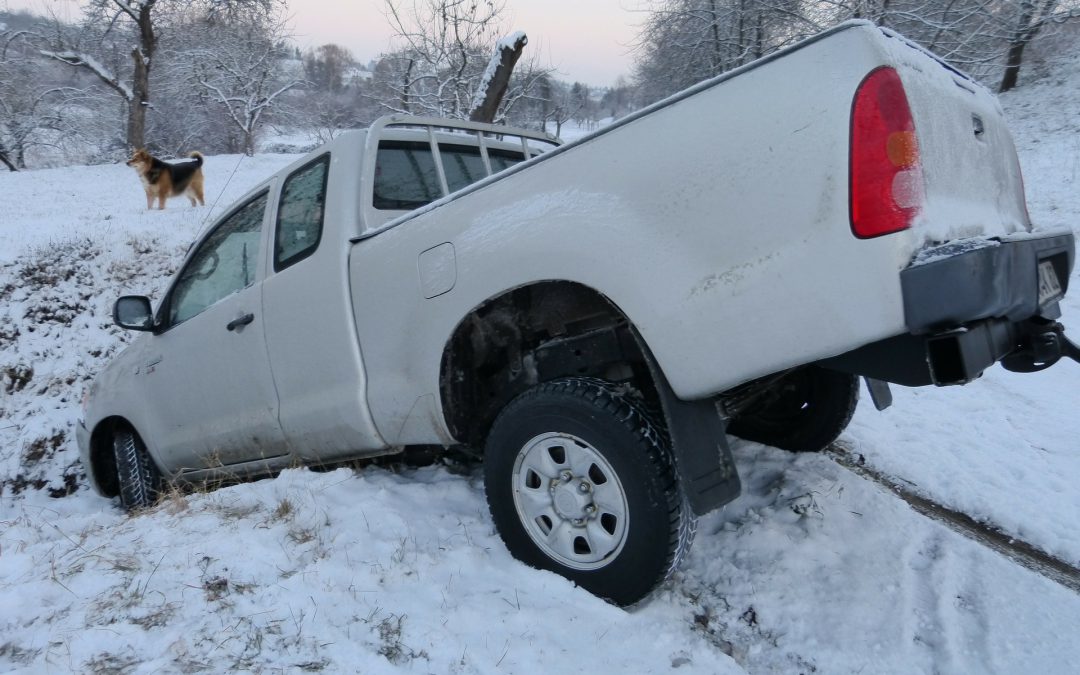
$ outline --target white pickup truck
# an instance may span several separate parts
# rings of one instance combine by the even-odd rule
[[[550,569],[619,604],[636,602],[665,579],[688,548],[696,517],[737,497],[740,486],[725,432],[794,450],[819,450],[832,442],[850,420],[864,375],[879,406],[888,404],[888,382],[910,386],[963,384],[998,361],[1013,370],[1034,371],[1077,353],[1056,321],[1073,263],[1073,233],[1031,231],[1016,154],[997,100],[981,86],[895,35],[857,21],[676,95],[570,145],[525,130],[444,120],[390,117],[336,139],[257,186],[196,242],[155,312],[146,297],[124,296],[114,307],[118,325],[145,332],[93,382],[78,435],[85,467],[95,488],[132,509],[152,503],[164,483],[263,474],[297,463],[316,464],[397,452],[411,446],[467,446],[482,456],[491,517],[512,554],[530,565]]]

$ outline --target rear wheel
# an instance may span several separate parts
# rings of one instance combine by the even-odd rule
[[[485,448],[485,486],[492,517],[511,554],[529,565],[559,573],[595,594],[623,606],[640,600],[667,578],[689,546],[695,522],[678,482],[664,430],[652,422],[640,404],[607,382],[586,378],[568,378],[538,385],[517,397],[500,413],[491,430]]]
[[[813,366],[809,366],[793,371],[774,383],[736,416],[728,426],[728,432],[742,438],[796,452],[816,452],[824,449],[840,435],[850,422],[859,398],[859,381],[857,376]]]
[[[113,447],[117,471],[120,497],[122,507],[129,512],[149,507],[156,503],[161,491],[162,481],[161,475],[147,452],[143,443],[136,433],[131,428],[120,426],[113,432]]]

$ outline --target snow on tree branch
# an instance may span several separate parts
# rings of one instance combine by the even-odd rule
[[[40,50],[39,53],[43,56],[57,60],[72,66],[87,68],[92,72],[103,82],[124,97],[127,101],[131,102],[135,100],[135,95],[131,87],[124,83],[110,70],[91,55],[72,51],[57,51]]]
[[[231,33],[231,40],[215,40],[192,56],[197,64],[190,80],[225,109],[226,115],[243,135],[244,150],[245,154],[254,154],[255,138],[264,121],[264,116],[274,109],[282,95],[303,83],[301,79],[287,76],[281,69],[279,47],[285,34],[283,25],[270,23]]]
[[[475,121],[492,122],[508,86],[515,65],[528,41],[525,32],[518,31],[497,41],[490,60],[477,85],[470,108],[470,119]]]
[[[134,20],[138,21],[140,10],[123,0],[111,0],[117,7]],[[153,1],[147,3],[147,5],[152,5]]]

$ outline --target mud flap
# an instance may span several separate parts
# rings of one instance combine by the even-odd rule
[[[648,354],[649,364],[664,412],[678,474],[692,510],[697,515],[703,515],[732,501],[740,495],[741,485],[727,440],[726,421],[721,418],[713,400],[683,401],[675,395],[662,371]]]
[[[892,405],[893,399],[891,390],[888,382],[870,377],[864,377],[865,382],[873,403],[878,411],[883,411]]]

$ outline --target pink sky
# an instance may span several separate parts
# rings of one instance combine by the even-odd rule
[[[506,27],[508,33],[520,30],[528,34],[530,42],[525,52],[538,55],[542,63],[556,68],[561,79],[582,81],[592,85],[611,85],[619,75],[629,75],[631,71],[630,47],[642,15],[631,10],[644,4],[642,0],[506,0]],[[331,42],[345,46],[361,61],[369,61],[387,48],[392,33],[382,11],[384,0],[290,0],[289,7],[292,28],[298,45],[305,48]],[[61,16],[78,17],[77,0],[0,0],[0,6],[13,10],[27,9],[42,13],[54,8]]]
[[[569,80],[580,80],[593,85],[609,85],[620,75],[629,75],[631,68],[630,46],[636,34],[635,24],[641,20],[641,15],[628,9],[641,5],[637,0],[506,0],[506,32],[523,31],[530,36],[526,54],[531,50],[560,71],[560,76]],[[333,41],[347,47],[361,60],[368,60],[387,48],[391,33],[382,11],[383,0],[292,0],[290,7],[297,42],[302,46],[312,46]]]

